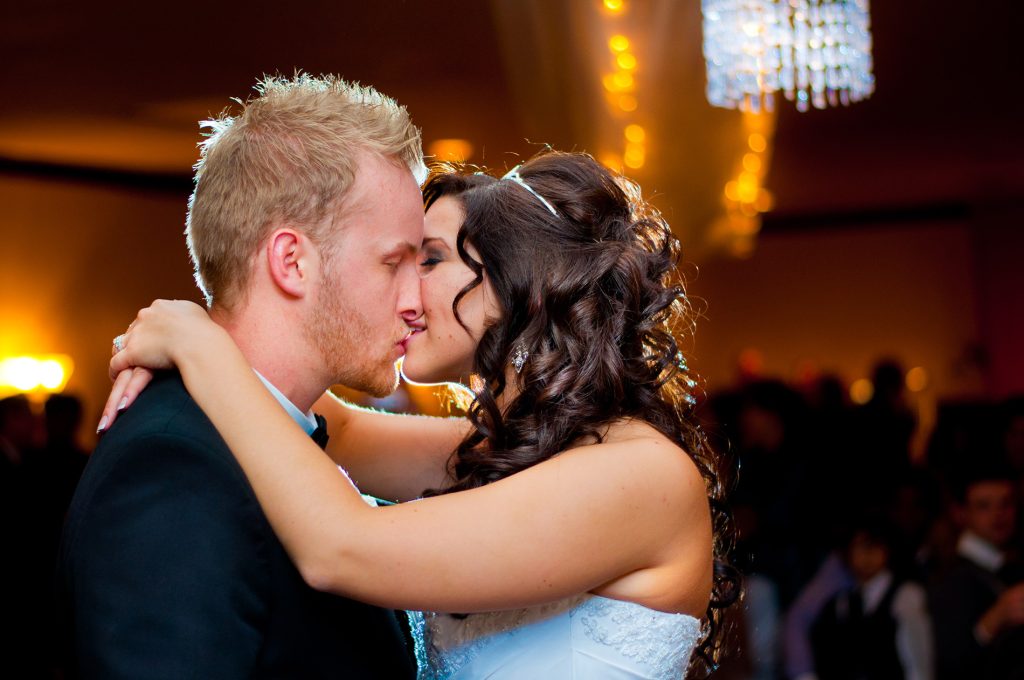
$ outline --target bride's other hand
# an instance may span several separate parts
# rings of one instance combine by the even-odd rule
[[[109,374],[114,383],[103,412],[97,431],[102,432],[111,427],[119,412],[130,406],[153,377],[153,371],[174,368],[181,354],[201,347],[211,333],[223,332],[221,328],[211,321],[205,309],[194,303],[186,301],[157,300],[150,306],[141,310],[123,337],[123,349],[114,353],[109,366]]]
[[[120,413],[128,408],[154,377],[153,372],[146,368],[137,367],[122,370],[113,381],[111,392],[103,409],[97,429],[97,434],[103,434],[114,422]]]
[[[140,310],[135,320],[123,337],[123,348],[112,356],[109,369],[110,377],[114,380],[124,369],[140,367],[156,370],[171,369],[178,365],[179,358],[202,347],[210,340],[212,333],[224,331],[211,321],[205,309],[191,302],[178,300],[157,300],[148,307]]]

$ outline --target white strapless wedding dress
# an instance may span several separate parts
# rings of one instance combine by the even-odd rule
[[[539,607],[457,617],[427,612],[409,612],[421,680],[546,680],[619,679],[679,680],[684,677],[690,656],[700,637],[701,623],[689,615],[664,613],[633,603],[589,595],[582,595]]]

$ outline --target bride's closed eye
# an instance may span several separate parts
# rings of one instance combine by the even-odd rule
[[[423,257],[419,263],[420,268],[431,268],[444,260],[436,254],[428,253]]]

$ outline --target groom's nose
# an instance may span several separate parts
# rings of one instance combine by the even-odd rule
[[[422,315],[422,306],[419,275],[415,265],[411,267],[404,267],[401,276],[397,313],[406,321],[411,321]]]

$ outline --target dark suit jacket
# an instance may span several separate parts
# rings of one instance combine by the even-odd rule
[[[114,680],[119,678],[228,680],[238,678],[316,679],[323,678],[413,678],[414,669],[393,612],[312,590],[304,582],[271,529],[243,473],[216,430],[187,393],[177,373],[160,375],[104,436],[89,463],[71,505],[61,547],[58,588],[72,677]]]
[[[982,680],[1024,680],[1024,628],[1020,627],[1006,631],[986,646],[980,645],[974,635],[974,627],[983,614],[995,603],[1001,591],[1021,580],[1015,569],[1006,569],[1004,574],[994,574],[963,557],[957,556],[953,564],[929,589],[929,607],[932,614],[936,657],[936,676],[941,680],[961,680],[967,678]]]

